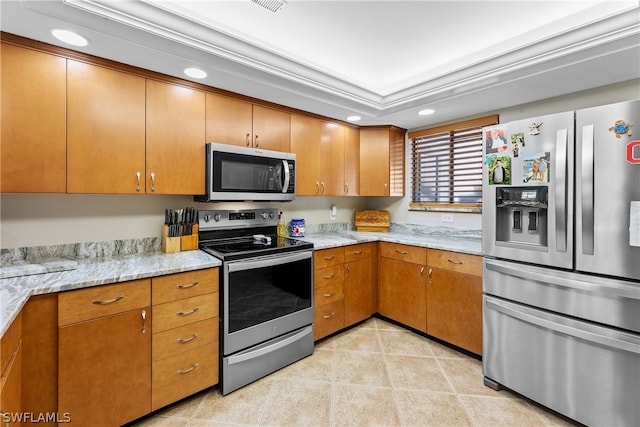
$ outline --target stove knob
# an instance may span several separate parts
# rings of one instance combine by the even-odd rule
[[[209,222],[211,219],[211,215],[205,215],[204,214],[203,219],[205,222]]]
[[[221,214],[215,214],[214,216],[214,220],[217,222],[219,222],[222,218]]]
[[[265,220],[269,218],[270,217],[269,213],[265,212],[262,212],[261,215],[262,219]]]

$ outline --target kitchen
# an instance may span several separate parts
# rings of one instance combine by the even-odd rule
[[[193,205],[191,196],[149,195],[31,194],[2,194],[2,248],[85,242],[95,242],[158,236],[161,222],[161,212],[168,207],[178,208]],[[480,215],[464,213],[453,213],[454,223],[443,223],[441,213],[409,211],[409,197],[322,197],[301,197],[290,203],[269,205],[283,210],[287,220],[294,218],[305,218],[311,232],[315,224],[352,224],[354,210],[369,209],[389,210],[393,223],[402,224],[422,224],[434,226],[451,225],[462,228],[480,230],[482,226]],[[504,122],[551,112],[569,110],[637,98],[638,86],[637,76],[614,84],[602,84],[595,88],[561,96],[552,96],[524,105],[518,105],[500,109],[500,121]],[[262,207],[266,204],[228,203],[216,207],[232,209]],[[335,219],[331,219],[331,208],[337,206]],[[406,144],[405,158],[410,159],[409,144]],[[469,114],[481,113],[488,110],[481,109]],[[405,176],[411,176],[408,168]],[[407,187],[405,194],[411,193]]]

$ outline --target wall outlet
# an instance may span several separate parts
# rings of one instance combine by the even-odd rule
[[[441,221],[450,223],[454,222],[454,218],[453,214],[449,213],[443,213],[441,216]]]
[[[330,218],[331,220],[335,220],[337,215],[337,209],[336,205],[332,205],[330,211]]]

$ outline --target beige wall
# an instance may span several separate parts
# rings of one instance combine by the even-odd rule
[[[194,206],[200,209],[232,209],[252,207],[273,206],[283,210],[287,221],[293,218],[304,218],[310,224],[353,221],[353,212],[357,209],[380,209],[389,210],[393,222],[481,229],[481,214],[459,213],[453,214],[454,222],[450,223],[441,222],[442,213],[408,211],[409,198],[298,197],[294,202],[278,204],[260,204],[228,203],[206,204],[194,203],[191,197],[185,196],[29,194],[1,194],[0,199],[0,247],[5,248],[160,236],[164,209]],[[499,112],[502,122],[535,116],[640,98],[640,80],[627,82],[507,109]],[[334,203],[338,209],[337,217],[333,222],[329,216],[329,209]],[[407,166],[406,177],[410,178],[410,170]],[[482,112],[477,115],[491,114],[496,112]],[[407,143],[407,159],[411,157]],[[408,178],[406,194],[410,193]]]

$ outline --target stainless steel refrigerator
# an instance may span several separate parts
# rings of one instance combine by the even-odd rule
[[[484,129],[485,159],[483,175],[483,370],[486,385],[496,388],[506,387],[581,423],[596,426],[640,426],[640,215],[640,101],[627,102],[521,120]]]

